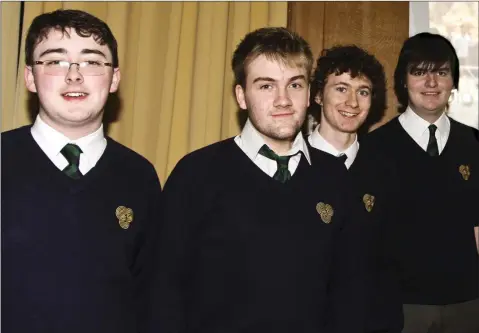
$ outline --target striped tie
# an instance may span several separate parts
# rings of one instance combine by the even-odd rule
[[[74,179],[78,179],[83,176],[79,169],[79,165],[80,155],[83,151],[77,145],[73,144],[66,144],[61,151],[61,153],[67,160],[69,164],[63,171],[65,174]]]

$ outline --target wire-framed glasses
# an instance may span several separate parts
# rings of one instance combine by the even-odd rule
[[[34,65],[41,65],[43,69],[43,73],[47,75],[60,76],[66,76],[68,73],[72,65],[76,65],[78,70],[82,75],[87,76],[96,76],[103,75],[107,72],[106,67],[112,67],[112,63],[110,63],[99,61],[94,61],[90,60],[77,63],[60,60],[46,60],[44,61],[34,61]]]

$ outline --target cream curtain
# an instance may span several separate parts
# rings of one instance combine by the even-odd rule
[[[34,16],[61,8],[85,10],[107,22],[118,40],[120,65],[122,76],[119,93],[108,101],[107,116],[112,121],[107,130],[110,136],[148,158],[155,166],[163,184],[178,160],[191,151],[239,133],[238,110],[232,91],[233,77],[230,65],[232,53],[242,37],[248,32],[263,26],[287,26],[287,2],[24,2],[22,32],[19,25],[21,12],[20,3],[2,1],[2,131],[31,123],[28,113],[28,95],[23,83],[24,53],[24,41],[26,32]],[[21,44],[19,49],[19,34],[21,32]]]

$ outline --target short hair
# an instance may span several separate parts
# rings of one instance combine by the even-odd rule
[[[421,67],[429,71],[436,71],[445,64],[449,63],[451,72],[453,77],[453,82],[454,88],[458,89],[459,85],[459,62],[456,51],[450,41],[444,37],[438,34],[424,32],[415,35],[407,39],[404,43],[400,52],[396,68],[394,74],[394,90],[398,101],[400,105],[400,111],[404,111],[408,104],[408,91],[406,85],[406,80],[407,74]]]
[[[349,73],[352,78],[363,76],[370,80],[372,85],[372,90],[370,114],[376,114],[381,115],[386,108],[386,79],[384,69],[382,65],[377,58],[363,49],[355,45],[337,45],[331,48],[323,50],[317,61],[315,72],[312,80],[311,99],[314,99],[318,92],[322,96],[328,78],[331,74],[340,75],[344,73]]]
[[[232,60],[232,67],[235,78],[235,85],[239,84],[245,89],[246,77],[246,69],[249,64],[260,55],[263,55],[269,59],[279,61],[287,65],[301,67],[305,68],[307,73],[307,79],[309,82],[313,64],[313,56],[309,45],[301,36],[294,32],[282,27],[264,27],[256,30],[247,34],[239,44],[234,52]]]
[[[61,32],[69,37],[68,28],[74,29],[79,36],[86,38],[92,36],[97,43],[101,45],[107,45],[112,55],[112,63],[115,68],[119,66],[117,46],[117,42],[113,34],[107,24],[98,18],[86,12],[78,10],[57,10],[52,12],[42,14],[34,18],[30,26],[26,37],[25,48],[25,61],[27,65],[33,65],[33,58],[34,48],[45,39],[52,30],[56,30]]]

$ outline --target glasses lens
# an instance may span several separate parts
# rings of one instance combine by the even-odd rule
[[[48,75],[62,75],[68,71],[69,64],[68,62],[56,61],[46,61],[43,65],[44,73]]]
[[[87,61],[80,64],[80,69],[79,67],[80,72],[82,75],[91,76],[103,75],[105,72],[105,67],[102,63],[95,61]]]

